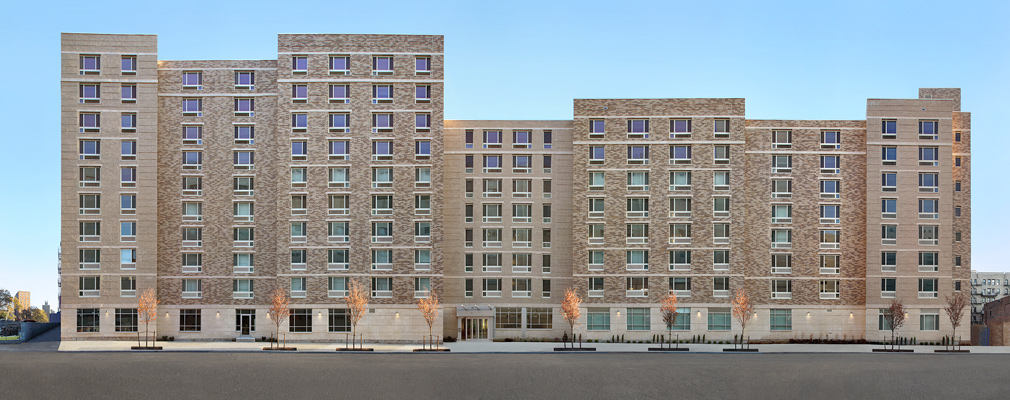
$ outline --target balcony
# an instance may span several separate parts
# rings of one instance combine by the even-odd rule
[[[531,198],[532,196],[532,192],[513,192],[512,195],[513,198]]]
[[[790,192],[772,192],[771,194],[772,198],[790,198],[792,197],[792,193]]]
[[[771,244],[771,248],[774,249],[790,249],[791,247],[791,242],[772,242]]]
[[[881,244],[884,245],[895,245],[897,244],[897,240],[894,238],[882,238],[881,240]]]
[[[822,267],[818,270],[820,274],[838,274],[840,273],[840,269],[836,267]]]
[[[840,218],[820,218],[819,221],[820,224],[840,224]]]
[[[80,235],[79,237],[79,241],[82,242],[96,242],[100,241],[100,235]]]
[[[120,266],[121,270],[135,270],[136,268],[136,263],[121,263]]]
[[[896,265],[882,265],[881,267],[881,271],[884,272],[896,272]]]
[[[772,273],[775,274],[788,274],[792,273],[792,268],[790,267],[772,267]]]
[[[532,292],[530,291],[512,291],[511,297],[516,298],[528,298],[532,296]]]
[[[524,216],[516,216],[512,217],[512,223],[532,223],[532,217]]]
[[[392,290],[372,290],[372,297],[375,298],[391,298],[392,296]]]
[[[918,272],[938,272],[938,266],[936,265],[919,265],[918,268]]]
[[[500,192],[483,192],[482,195],[485,198],[500,198],[502,197],[502,193]]]
[[[254,245],[254,241],[250,240],[237,240],[233,241],[233,246],[236,247],[253,247]]]
[[[295,208],[291,209],[291,215],[307,215],[307,209],[305,208]]]
[[[669,218],[688,218],[688,219],[692,217],[692,212],[690,211],[670,211],[669,214]]]
[[[483,272],[494,273],[500,273],[502,272],[502,268],[499,264],[498,266],[483,266],[482,269]]]
[[[839,249],[840,247],[840,243],[834,242],[821,242],[819,248],[822,249]]]
[[[374,215],[393,215],[393,209],[391,208],[372,208],[371,212],[373,216]]]

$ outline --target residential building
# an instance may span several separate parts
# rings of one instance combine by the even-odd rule
[[[945,325],[939,316],[944,295],[966,288],[970,267],[970,114],[960,111],[960,89],[920,89],[918,99],[868,99],[866,120],[747,120],[744,99],[576,99],[571,121],[444,120],[444,61],[442,36],[279,34],[277,59],[233,61],[158,61],[155,36],[64,34],[62,54],[63,245],[69,268],[61,268],[61,297],[76,323],[63,324],[64,339],[127,338],[137,330],[137,295],[154,288],[160,298],[158,332],[182,340],[214,340],[271,335],[268,296],[277,287],[290,296],[292,316],[280,325],[289,340],[341,341],[350,328],[343,299],[352,280],[365,284],[372,301],[359,329],[369,341],[419,341],[428,328],[414,304],[432,292],[442,299],[443,312],[434,334],[467,340],[512,337],[558,338],[567,331],[559,310],[564,291],[573,286],[585,301],[578,333],[591,340],[617,335],[641,341],[666,331],[658,306],[669,293],[678,295],[681,316],[673,328],[679,336],[704,335],[713,340],[730,340],[739,328],[731,316],[731,295],[744,288],[757,306],[748,334],[754,340],[824,339],[877,340],[883,333],[879,311],[897,298],[910,310],[905,329],[921,339],[939,338]]]
[[[22,309],[30,309],[31,305],[30,296],[30,291],[18,291],[15,296],[19,303]]]
[[[983,324],[985,321],[983,311],[985,305],[989,303],[1010,295],[1010,273],[998,272],[986,272],[971,270],[971,324]]]

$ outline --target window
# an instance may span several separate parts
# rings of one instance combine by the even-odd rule
[[[649,138],[649,119],[629,119],[627,122],[627,131],[628,137],[633,138]]]
[[[483,279],[483,286],[482,297],[501,297],[502,287],[501,278],[497,278],[493,279]]]
[[[100,132],[100,127],[101,113],[81,113],[79,116],[79,133],[87,133]],[[135,127],[135,114],[128,114],[133,116],[133,125],[130,127]]]
[[[839,144],[840,142],[840,131],[821,131],[821,148],[840,148]]]
[[[822,280],[819,282],[820,290],[820,299],[836,299],[840,298],[840,280]]]
[[[133,84],[121,84],[121,99],[123,103],[135,103],[137,100],[137,85]]]
[[[394,61],[393,56],[372,56],[372,75],[392,75],[394,67]]]
[[[881,175],[881,192],[895,192],[897,183],[897,172],[883,172]]]
[[[918,298],[938,298],[938,279],[934,278],[929,279],[918,279]]]
[[[198,98],[184,98],[182,101],[183,115],[190,116],[202,116],[202,99]]]
[[[896,291],[896,278],[881,278],[881,291],[880,298],[894,298]]]
[[[773,148],[791,148],[792,140],[792,132],[788,130],[779,130],[775,131],[772,131],[772,140]]]
[[[136,241],[136,221],[129,221],[127,222],[121,222],[121,241]]]
[[[431,85],[415,85],[415,101],[418,103],[427,103],[431,101],[432,97],[431,89]]]
[[[337,56],[329,56],[329,69],[331,74],[347,74],[350,69],[350,57],[345,55],[341,55]]]
[[[126,215],[131,215],[136,213],[136,194],[124,194],[120,196],[121,200],[121,214]]]
[[[349,85],[334,85],[330,84],[328,88],[328,98],[330,103],[349,103]],[[339,115],[347,116],[347,114],[331,114],[331,128],[338,128],[342,126],[334,126],[333,123],[332,116]],[[346,124],[341,127],[346,128]],[[330,130],[334,132],[334,129]]]
[[[81,160],[94,159],[96,160],[102,158],[100,157],[101,151],[100,153],[101,141],[99,140],[80,140],[79,143],[79,152]]]
[[[714,119],[714,131],[715,137],[727,137],[730,132],[730,119]]]
[[[308,122],[307,114],[303,113],[291,113],[292,121],[291,127],[293,131],[300,131],[304,132],[307,127],[307,120]]]
[[[649,164],[649,146],[628,146],[628,156],[627,163],[634,165],[645,165]]]
[[[371,280],[371,285],[372,297],[379,298],[392,298],[392,277],[372,277]]]
[[[840,255],[834,254],[821,254],[820,257],[820,274],[838,274],[840,271]]]
[[[415,127],[416,131],[421,132],[427,132],[431,127],[431,114],[427,113],[415,113]],[[471,135],[471,147],[467,148],[472,148],[472,132]]]
[[[840,156],[820,156],[820,172],[823,174],[836,174],[840,173]]]
[[[648,297],[648,277],[641,277],[638,276],[634,277],[627,277],[626,297]]]
[[[115,332],[138,332],[138,313],[136,308],[115,308]]]
[[[189,71],[190,72],[182,72],[182,82],[183,88],[202,88],[202,73]]]
[[[669,277],[670,292],[675,294],[679,297],[691,297],[691,277]]]
[[[670,173],[670,191],[687,191],[691,190],[692,176],[691,171],[674,171]]]
[[[101,88],[99,84],[79,84],[79,91],[80,103],[100,103]]]
[[[650,330],[650,308],[627,308],[627,331],[646,331]]]
[[[919,179],[919,193],[935,193],[939,192],[939,173],[919,173],[918,177]]]
[[[881,252],[881,260],[882,272],[896,272],[896,252]]]
[[[393,127],[393,114],[389,113],[376,113],[372,115],[372,120],[373,132],[391,132]]]
[[[730,224],[713,224],[713,242],[716,244],[729,244],[730,230]]]
[[[827,198],[831,199],[840,197],[840,181],[836,180],[820,180],[819,184],[820,190],[820,198]]]
[[[605,160],[604,156],[605,156],[604,146],[590,146],[589,149],[590,152],[589,159],[590,164],[602,164]]]
[[[373,161],[391,161],[393,158],[393,142],[389,140],[372,140],[372,157]]]
[[[303,103],[307,101],[308,95],[308,86],[305,84],[295,84],[291,86],[291,97],[293,102],[299,103]],[[236,111],[240,111],[237,108]]]
[[[647,218],[649,214],[649,198],[627,198],[626,217],[629,218]],[[597,207],[604,199],[603,198],[591,199],[597,201]],[[602,208],[600,214],[602,217]]]
[[[708,331],[729,331],[731,328],[731,313],[729,308],[708,308]]]
[[[714,270],[728,270],[730,261],[730,254],[729,250],[714,250],[713,253],[713,260],[714,264],[713,266]]]
[[[328,331],[332,333],[351,332],[351,324],[347,309],[329,309],[328,314]]]
[[[629,270],[644,271],[649,269],[649,255],[647,250],[630,250],[626,252],[626,269]],[[629,231],[629,235],[634,235],[641,234],[643,233]],[[629,225],[629,230],[632,227],[637,225]],[[646,235],[647,233],[647,228],[644,229]]]
[[[532,293],[532,279],[526,278],[513,278],[512,281],[512,289],[511,296],[514,298],[527,298],[531,297]]]
[[[136,297],[136,277],[132,276],[122,276],[120,279],[121,283],[120,296],[123,297]]]
[[[589,190],[603,190],[605,181],[605,172],[590,172],[588,182],[589,186]]]
[[[920,315],[919,326],[920,331],[939,331],[939,314],[938,310],[922,310]]]
[[[609,308],[587,308],[587,319],[586,326],[588,331],[610,331],[610,312]]]
[[[255,84],[255,72],[251,71],[236,71],[234,74],[234,82],[235,88],[246,88],[251,89]]]
[[[792,318],[791,309],[771,309],[769,311],[770,331],[788,331],[792,330]]]
[[[882,120],[881,131],[883,138],[892,138],[890,139],[896,138],[896,132],[897,120]]]
[[[918,272],[938,272],[938,252],[920,252],[918,255],[919,263]]]
[[[918,131],[920,139],[928,139],[937,140],[939,131],[939,125],[938,121],[932,120],[919,120],[919,126]]]
[[[201,319],[202,317],[200,309],[181,309],[179,314],[180,316],[179,328],[180,332],[201,332]]]
[[[296,333],[307,333],[312,332],[312,309],[291,309],[289,316],[289,332]]]
[[[415,58],[415,75],[428,75],[432,72],[431,65],[431,57],[419,57],[421,56]]]
[[[891,198],[885,198],[881,200],[882,208],[882,214],[881,218],[888,219],[892,219],[896,218],[896,211],[897,199]]]
[[[431,270],[431,249],[415,249],[414,254],[414,266],[415,270]]]
[[[303,73],[307,72],[308,66],[308,60],[306,56],[292,56],[292,73]]]
[[[673,324],[669,328],[674,331],[691,331],[691,308],[687,308],[677,307],[676,310],[676,318]]]
[[[306,297],[306,277],[292,277],[290,280],[290,298],[302,298]]]
[[[939,149],[936,147],[918,147],[919,166],[939,166]]]
[[[79,197],[79,215],[87,215],[100,214],[101,202],[101,194],[81,194]]]
[[[891,146],[886,146],[881,148],[882,150],[882,165],[896,165],[897,159],[897,147]]]
[[[95,333],[99,332],[100,324],[100,309],[94,308],[81,308],[77,310],[77,332],[82,333]]]
[[[840,249],[840,230],[820,230],[819,234],[820,242],[820,249]]]
[[[691,244],[691,224],[672,224],[670,228],[670,232],[671,236],[670,243],[673,244]]]
[[[517,155],[513,157],[513,166],[512,173],[530,173],[532,169],[531,168],[531,164],[532,156],[526,155]]]
[[[791,280],[783,279],[771,280],[772,299],[792,299]]]
[[[771,223],[792,223],[792,205],[786,204],[773,204],[771,214],[772,214]]]
[[[771,257],[772,269],[772,273],[791,273],[791,254],[772,254]]]
[[[784,155],[776,155],[772,157],[772,173],[791,173],[792,161],[792,156]]]
[[[772,248],[776,248],[785,249],[791,248],[791,235],[792,231],[787,229],[772,229],[771,234]]]
[[[240,299],[253,299],[253,291],[254,281],[250,279],[233,279],[233,298]]]
[[[347,277],[328,277],[327,281],[328,297],[335,298],[339,298],[347,296],[348,292],[349,278]]]
[[[588,280],[588,293],[589,297],[603,297],[604,289],[604,277],[589,277]]]
[[[840,223],[840,205],[820,205],[820,223],[825,224],[836,224]]]
[[[371,226],[372,238],[372,243],[388,243],[392,242],[392,222],[372,222]],[[390,250],[375,250],[373,253],[373,264],[388,264],[384,266],[379,266],[373,265],[373,269],[384,267],[385,268],[391,268],[391,257]],[[374,254],[378,251],[377,255]]]
[[[718,145],[714,147],[714,164],[730,164],[730,146]]]
[[[99,74],[101,66],[101,55],[82,55],[79,57],[80,63],[80,75],[86,75]]]
[[[730,182],[729,171],[714,171],[713,176],[714,190],[729,190]]]
[[[373,104],[384,103],[393,103],[393,85],[373,85],[372,96],[373,100],[372,101]]]
[[[920,219],[939,219],[939,214],[938,210],[939,206],[939,199],[918,199],[918,207],[919,213],[918,215]]]
[[[516,307],[496,307],[495,312],[495,329],[522,329],[522,308]]]
[[[670,164],[692,164],[692,146],[686,145],[688,146],[670,146]]]
[[[692,132],[692,119],[671,119],[670,123],[670,127],[671,137],[688,137]]]
[[[590,137],[602,137],[605,133],[605,120],[601,119],[593,119],[589,121],[589,131]]]
[[[603,250],[590,250],[588,258],[589,270],[603,270],[604,266],[605,254]]]
[[[713,278],[713,297],[728,297],[730,288],[729,277],[725,276],[717,276]]]

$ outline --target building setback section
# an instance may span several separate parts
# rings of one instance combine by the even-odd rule
[[[681,314],[673,329],[679,334],[728,341],[739,328],[730,316],[730,297],[741,288],[756,302],[756,315],[747,332],[753,340],[827,339],[878,340],[884,335],[878,314],[893,299],[901,299],[910,313],[902,334],[933,341],[949,331],[941,311],[945,295],[968,290],[970,263],[970,114],[960,111],[960,89],[920,89],[917,100],[868,99],[866,121],[747,120],[744,99],[575,99],[572,121],[445,121],[443,37],[416,35],[278,35],[278,59],[254,61],[158,61],[156,36],[64,34],[62,52],[62,245],[65,252],[61,294],[71,322],[62,326],[64,339],[133,338],[138,330],[137,299],[145,289],[156,289],[161,303],[156,324],[159,334],[198,341],[271,336],[274,329],[267,313],[271,291],[281,288],[291,299],[291,315],[280,327],[289,340],[341,341],[350,329],[344,298],[352,280],[363,284],[372,299],[358,330],[370,341],[418,341],[429,332],[415,302],[432,292],[442,299],[441,323],[433,324],[434,335],[467,340],[515,337],[559,337],[568,330],[559,308],[565,290],[573,286],[585,301],[578,332],[584,339],[650,339],[667,331],[657,306],[668,295],[677,294]]]

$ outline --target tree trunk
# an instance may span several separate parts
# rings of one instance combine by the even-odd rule
[[[740,341],[741,349],[744,348],[744,337],[746,326],[744,325],[743,324],[741,332]]]

